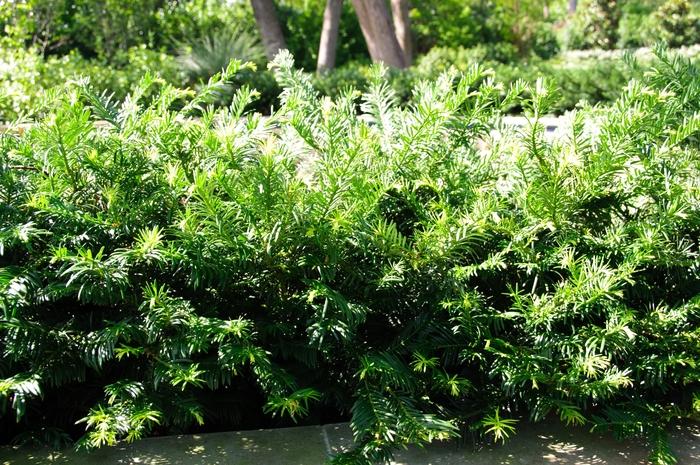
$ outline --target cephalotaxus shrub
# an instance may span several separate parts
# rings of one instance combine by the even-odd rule
[[[543,82],[515,85],[505,93],[476,67],[464,76],[449,74],[417,86],[410,106],[400,106],[378,69],[365,96],[349,91],[336,99],[319,98],[307,76],[293,70],[290,56],[280,55],[273,66],[283,90],[280,108],[266,119],[246,111],[256,92],[240,88],[229,109],[206,108],[240,65],[235,62],[194,96],[149,77],[121,104],[100,98],[85,87],[69,87],[54,99],[49,116],[22,135],[4,134],[0,140],[0,290],[2,299],[0,384],[5,428],[17,418],[16,433],[36,432],[77,422],[88,429],[79,443],[91,447],[187,429],[207,421],[233,428],[255,408],[261,413],[296,418],[330,409],[350,417],[357,448],[334,458],[337,463],[370,463],[385,460],[397,446],[453,437],[471,429],[505,440],[522,420],[557,416],[564,422],[649,438],[655,463],[673,462],[664,437],[665,425],[699,410],[700,292],[698,253],[700,194],[700,84],[696,67],[663,52],[642,82],[632,81],[614,106],[583,109],[569,116],[561,138],[547,138],[539,120],[556,98]],[[513,103],[527,108],[530,125],[520,130],[501,125],[499,113]]]

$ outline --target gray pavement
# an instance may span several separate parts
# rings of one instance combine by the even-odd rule
[[[0,448],[0,465],[37,465],[42,464],[89,465],[321,465],[329,455],[350,447],[352,443],[352,436],[347,424],[328,425],[279,429],[162,437],[142,440],[133,444],[101,449],[89,454],[70,451],[56,452],[33,448]],[[514,465],[535,464],[560,465],[646,465],[647,449],[642,444],[630,441],[618,442],[608,435],[591,434],[585,429],[565,428],[557,423],[521,424],[517,435],[504,445],[487,445],[479,450],[452,442],[435,444],[424,448],[411,448],[397,452],[394,465]],[[673,447],[679,459],[678,465],[700,465],[700,424],[686,424],[674,428],[671,435]]]

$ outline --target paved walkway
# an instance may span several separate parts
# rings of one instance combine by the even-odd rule
[[[328,456],[351,445],[351,434],[346,424],[253,431],[217,433],[145,439],[134,444],[102,449],[90,454],[71,452],[53,453],[43,449],[11,448],[0,449],[0,465],[35,465],[54,464],[79,465],[322,465]],[[476,452],[472,447],[448,443],[432,445],[423,449],[413,448],[397,453],[394,465],[637,465],[646,464],[647,450],[641,444],[630,442],[618,442],[610,437],[588,433],[585,429],[564,428],[556,423],[530,425],[521,425],[518,434],[504,446],[489,446]],[[674,429],[671,436],[674,449],[678,456],[678,465],[700,465],[700,424],[689,424]]]

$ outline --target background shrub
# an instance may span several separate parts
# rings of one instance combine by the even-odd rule
[[[636,48],[651,45],[654,36],[653,29],[655,19],[653,14],[662,2],[655,0],[634,0],[624,2],[621,7],[622,13],[619,26],[619,41],[618,45],[622,48]]]
[[[468,48],[483,44],[502,42],[507,33],[508,26],[503,22],[496,3],[485,0],[476,0],[467,2],[455,0],[450,0],[439,2],[434,2],[427,0],[421,0],[413,3],[413,8],[411,17],[416,36],[416,45],[419,52],[426,52],[435,46],[442,47],[461,47]],[[452,18],[445,22],[446,17]]]
[[[98,60],[87,60],[76,52],[61,56],[52,56],[45,60],[37,51],[18,48],[0,48],[0,79],[3,83],[0,93],[0,121],[11,121],[21,115],[28,117],[41,108],[45,96],[45,92],[70,80],[89,78],[97,92],[111,94],[118,98],[124,98],[140,80],[145,72],[158,72],[161,77],[170,83],[179,84],[184,83],[184,77],[174,57],[142,47],[136,47],[114,55],[111,67]]]
[[[547,24],[543,24],[536,29],[532,34],[531,42],[532,52],[540,58],[547,59],[554,57],[559,53],[560,47],[556,33],[551,25]]]
[[[654,27],[654,34],[656,39],[664,41],[669,45],[675,47],[697,43],[700,41],[700,18],[691,12],[691,3],[687,0],[667,0],[653,15]]]
[[[566,48],[571,49],[585,49],[598,48],[606,50],[615,48],[618,41],[618,28],[621,17],[620,3],[616,0],[591,0],[582,2],[577,10],[573,20],[566,30],[565,36]]]

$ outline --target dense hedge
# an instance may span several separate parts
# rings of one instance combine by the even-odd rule
[[[410,102],[414,86],[421,80],[437,78],[439,74],[452,67],[466,73],[476,62],[494,71],[494,79],[503,84],[505,90],[519,79],[533,82],[541,77],[547,79],[557,90],[557,98],[550,109],[553,113],[561,113],[576,108],[580,102],[593,104],[614,102],[630,80],[641,78],[643,68],[653,65],[654,59],[649,49],[638,49],[634,54],[643,66],[631,66],[625,60],[623,51],[585,51],[567,52],[546,61],[536,57],[518,61],[514,49],[501,44],[468,48],[435,48],[420,58],[415,66],[408,70],[393,70],[387,74],[388,83],[402,102]],[[98,92],[106,92],[121,100],[137,83],[146,71],[156,72],[164,79],[177,87],[198,87],[200,83],[190,81],[174,57],[142,47],[137,47],[118,54],[111,64],[97,60],[86,60],[75,53],[60,57],[43,58],[35,52],[18,49],[0,49],[0,78],[5,84],[0,90],[0,121],[10,121],[21,115],[33,118],[43,99],[43,92],[69,80],[87,77]],[[233,90],[245,84],[256,89],[261,96],[251,105],[266,115],[279,105],[280,88],[276,83],[272,74],[261,62],[256,71],[239,74],[218,100],[218,104],[228,104]],[[371,80],[372,66],[365,64],[351,64],[321,75],[309,74],[314,87],[323,94],[335,98],[351,87],[366,91]],[[700,55],[700,46],[678,48],[677,52],[697,63]],[[516,105],[508,111],[519,113],[523,109]]]
[[[416,65],[408,71],[393,71],[388,77],[391,86],[402,100],[410,100],[412,89],[417,81],[434,78],[451,67],[465,72],[476,63],[493,70],[493,78],[504,85],[504,90],[520,79],[533,82],[540,78],[544,78],[557,88],[557,99],[552,104],[550,110],[557,114],[576,108],[580,102],[591,104],[607,104],[616,100],[630,80],[641,78],[643,69],[654,64],[654,56],[648,48],[626,51],[606,51],[600,50],[567,52],[546,60],[534,56],[527,59],[519,59],[510,48],[498,45],[468,48],[452,47],[436,47],[418,59]],[[362,89],[367,89],[372,67],[364,65],[344,67],[314,79],[315,86],[323,93],[334,96],[350,85]],[[678,48],[677,52],[697,63],[700,56],[700,46]],[[632,66],[625,58],[625,53],[631,53],[643,67]],[[520,112],[521,108],[514,106],[511,111]]]
[[[505,440],[522,418],[561,417],[561,421],[650,438],[654,463],[672,463],[663,432],[670,421],[700,411],[700,150],[700,77],[695,67],[662,53],[656,67],[628,86],[614,106],[572,113],[563,139],[548,142],[538,121],[554,98],[543,83],[513,86],[505,95],[475,67],[460,79],[450,74],[418,85],[413,105],[401,107],[378,69],[360,102],[352,91],[334,100],[319,97],[306,76],[292,69],[289,56],[279,56],[274,69],[283,88],[281,108],[268,119],[246,112],[252,93],[240,89],[230,109],[206,110],[222,82],[215,79],[194,99],[147,76],[125,103],[115,105],[74,84],[53,95],[48,116],[22,135],[7,133],[0,137],[0,373],[1,437],[60,439],[77,419],[88,429],[80,444],[95,447],[154,434],[192,430],[202,423],[232,429],[249,421],[252,413],[324,420],[323,411],[350,418],[357,448],[334,459],[337,463],[371,463],[389,457],[393,448],[477,431]],[[527,110],[532,124],[521,133],[501,126],[499,113],[515,102]],[[220,79],[231,79],[235,62]]]

